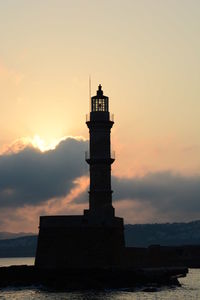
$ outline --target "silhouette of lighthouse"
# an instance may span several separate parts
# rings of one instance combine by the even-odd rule
[[[96,96],[91,97],[91,111],[88,119],[86,123],[89,129],[90,138],[89,145],[89,151],[86,156],[86,160],[89,165],[90,173],[89,209],[85,210],[83,215],[64,216],[40,216],[40,222],[35,266],[39,268],[76,268],[74,269],[103,268],[118,266],[122,264],[125,248],[123,219],[115,216],[112,204],[111,173],[111,166],[114,160],[111,154],[110,139],[111,129],[114,123],[109,112],[109,98],[103,94],[101,85],[99,85]]]
[[[112,205],[111,175],[111,165],[114,161],[114,157],[111,157],[111,152],[110,139],[111,129],[114,123],[110,118],[109,105],[109,98],[103,94],[103,91],[101,85],[98,86],[97,94],[91,98],[91,111],[89,116],[89,120],[85,121],[89,129],[90,139],[89,143],[90,151],[86,155],[86,160],[90,167],[90,180],[89,203],[89,209],[88,213],[98,216],[99,219],[105,218],[114,217],[114,209]]]

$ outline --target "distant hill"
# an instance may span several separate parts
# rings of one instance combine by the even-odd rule
[[[10,239],[0,240],[0,257],[31,257],[35,256],[37,242],[37,238],[36,234],[35,236],[31,235],[33,236],[18,237],[20,238]]]
[[[187,223],[171,223],[157,224],[125,225],[125,237],[127,246],[137,246],[146,247],[155,244],[159,244],[165,246],[188,245],[196,245],[200,244],[200,221],[194,221]]]
[[[138,247],[147,247],[151,245],[159,244],[163,246],[169,246],[192,245],[200,245],[200,221],[193,221],[195,222],[183,223],[176,223],[154,224],[147,224],[125,225],[125,234],[126,246],[131,247],[131,246]],[[37,243],[37,236],[32,234],[29,236],[22,236],[20,235],[24,233],[15,234],[9,233],[0,233],[0,251],[0,257],[22,257],[35,256],[36,249]],[[9,239],[9,235],[16,238]],[[1,238],[5,234],[4,240]],[[18,234],[20,237],[17,237]]]
[[[0,232],[0,240],[6,239],[10,239],[24,236],[29,236],[34,235],[36,234],[30,233],[26,233],[22,232],[16,233],[4,232]]]

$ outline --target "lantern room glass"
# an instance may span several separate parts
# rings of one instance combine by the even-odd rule
[[[104,98],[103,99],[93,98],[92,101],[92,111],[108,111],[108,99]]]
[[[92,97],[91,99],[92,112],[108,112],[108,99],[109,99],[108,97],[103,95],[103,93],[101,85],[100,84],[97,91],[97,95]]]

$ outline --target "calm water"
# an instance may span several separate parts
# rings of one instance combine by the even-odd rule
[[[0,267],[4,266],[17,265],[33,265],[34,263],[35,258],[33,257],[28,257],[20,258],[22,257],[17,258],[13,257],[15,258],[11,257],[13,258],[0,258]]]
[[[91,291],[87,292],[74,292],[54,293],[39,289],[40,288],[33,287],[12,288],[0,289],[0,300],[6,299],[13,300],[31,300],[36,299],[41,300],[45,299],[60,300],[64,299],[71,300],[105,300],[109,299],[114,300],[141,300],[145,299],[152,300],[166,300],[164,299],[174,300],[178,299],[183,300],[187,300],[200,299],[200,269],[191,269],[187,277],[180,279],[181,284],[182,282],[182,287],[166,288],[159,289],[155,292],[144,292],[141,290],[132,291],[120,290],[109,290],[102,292]],[[34,263],[34,258],[0,258],[0,266],[4,266],[22,264],[28,264],[30,265]]]

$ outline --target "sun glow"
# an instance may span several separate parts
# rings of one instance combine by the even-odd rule
[[[68,138],[72,138],[78,140],[87,140],[84,137],[80,136],[66,136],[59,138],[56,139],[56,138],[48,140],[49,141],[42,139],[37,133],[31,140],[30,138],[30,142],[33,147],[38,149],[42,152],[55,149],[59,143],[67,139]]]
[[[64,137],[60,139],[53,139],[48,142],[43,139],[38,135],[34,135],[34,136],[31,140],[31,142],[32,146],[40,150],[41,152],[45,152],[46,151],[55,149],[58,144],[67,137]]]
[[[59,143],[69,138],[75,139],[80,141],[81,140],[85,141],[86,140],[84,137],[80,136],[64,136],[60,138],[46,139],[46,140],[42,138],[37,134],[35,134],[32,138],[30,137],[22,137],[7,145],[4,145],[0,150],[0,155],[5,154],[13,153],[17,153],[21,151],[25,148],[28,147],[32,147],[37,149],[42,152],[53,150],[56,148]]]

